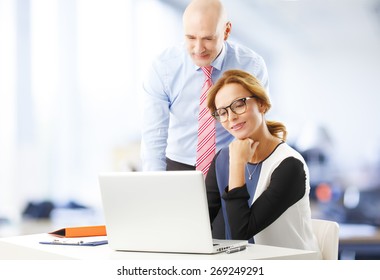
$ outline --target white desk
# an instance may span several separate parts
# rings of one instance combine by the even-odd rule
[[[129,259],[138,260],[243,260],[266,259],[315,260],[318,256],[317,252],[253,244],[248,246],[246,250],[231,254],[223,253],[211,255],[195,254],[150,253],[142,252],[135,252],[115,251],[110,249],[108,245],[103,245],[91,247],[87,246],[49,245],[39,244],[40,241],[48,241],[55,238],[48,234],[35,234],[30,235],[0,238],[0,260],[47,260],[51,259],[56,260],[71,259],[94,260],[125,260]]]

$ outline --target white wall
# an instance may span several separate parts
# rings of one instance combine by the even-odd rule
[[[380,118],[380,94],[380,25],[379,4],[375,1],[367,0],[363,1],[347,0],[330,1],[326,0],[314,1],[263,1],[224,1],[233,23],[233,31],[242,42],[251,46],[264,56],[267,62],[271,81],[271,93],[274,103],[272,113],[288,125],[291,139],[298,138],[304,127],[321,126],[326,127],[333,141],[333,155],[342,169],[354,169],[361,165],[373,164],[379,162],[380,150],[380,127],[377,122]]]

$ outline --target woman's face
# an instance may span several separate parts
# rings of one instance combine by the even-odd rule
[[[246,111],[239,115],[233,112],[231,108],[227,108],[228,116],[227,120],[222,123],[223,127],[236,138],[239,139],[251,138],[254,139],[258,138],[259,129],[262,125],[264,120],[263,115],[259,110],[263,111],[260,103],[254,98],[245,101],[246,103]],[[231,105],[231,103],[238,99],[251,96],[251,93],[239,84],[235,83],[224,85],[220,90],[219,90],[215,98],[215,104],[217,109],[227,107]]]

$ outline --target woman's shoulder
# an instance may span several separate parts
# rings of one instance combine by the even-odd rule
[[[285,161],[283,160],[290,159],[284,162],[292,161],[290,162],[296,161],[300,162],[304,165],[306,165],[306,163],[304,159],[300,153],[292,147],[287,144],[286,142],[281,142],[276,148],[273,152],[263,163],[266,167],[276,167],[282,163]]]
[[[288,157],[294,157],[302,161],[304,161],[304,159],[302,155],[295,149],[285,142],[281,142],[283,143],[280,143],[272,154],[275,157],[280,159],[282,158],[284,159]]]

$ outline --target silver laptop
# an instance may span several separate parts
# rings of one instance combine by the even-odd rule
[[[246,245],[248,241],[228,240],[213,240],[211,231],[205,185],[203,174],[199,171],[159,171],[155,172],[123,172],[101,173],[99,179],[105,221],[109,246],[115,250],[184,253],[196,253],[211,254],[225,251],[229,249]]]

